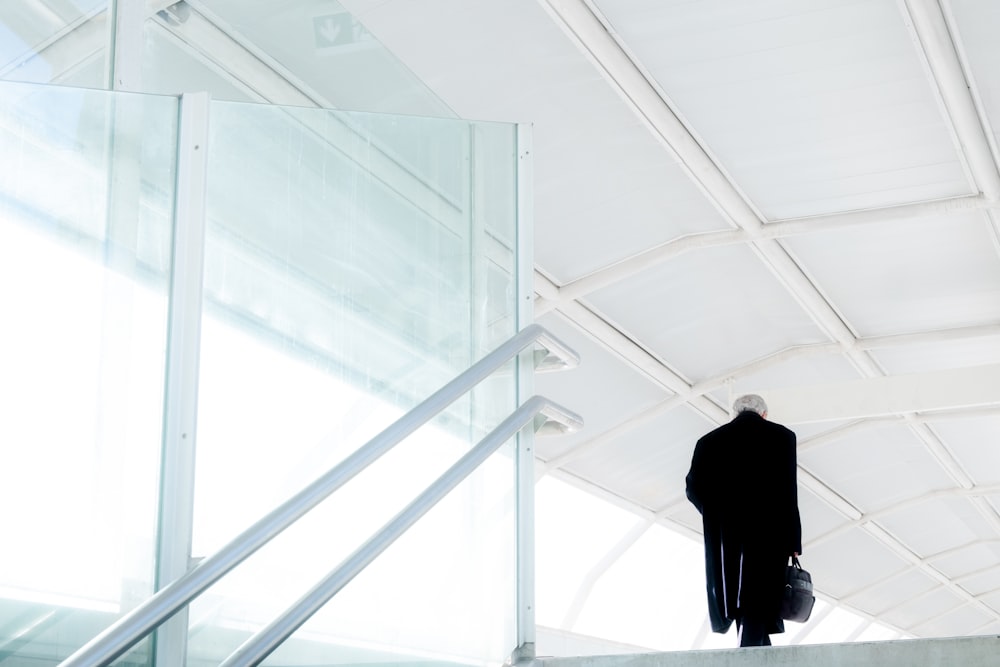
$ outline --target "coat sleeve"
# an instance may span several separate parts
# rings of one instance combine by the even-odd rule
[[[787,458],[789,465],[788,475],[790,480],[789,497],[789,507],[790,513],[788,531],[790,538],[789,553],[802,553],[802,532],[800,515],[797,498],[797,444],[794,432],[789,431],[789,453]]]
[[[705,461],[705,445],[704,441],[700,439],[697,443],[694,452],[690,469],[686,477],[686,493],[687,497],[700,513],[704,513],[704,489],[706,480]]]

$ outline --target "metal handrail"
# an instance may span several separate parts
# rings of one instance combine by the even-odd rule
[[[331,469],[189,571],[157,592],[144,602],[123,616],[60,663],[59,667],[102,667],[120,656],[221,578],[403,440],[525,349],[537,343],[549,351],[548,359],[554,356],[564,360],[567,367],[578,365],[580,359],[575,352],[538,324],[530,324],[459,375]]]
[[[505,442],[540,415],[559,424],[564,429],[575,430],[582,425],[582,418],[543,397],[535,395],[526,401],[436,480],[430,486],[279,617],[249,638],[221,663],[219,667],[252,667],[257,665],[293,634],[369,564],[479,466]]]

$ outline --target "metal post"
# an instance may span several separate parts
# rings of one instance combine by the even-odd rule
[[[207,167],[207,152],[209,97],[208,93],[184,94],[180,101],[177,172],[167,345],[156,579],[156,590],[160,589],[187,573],[190,565],[192,539],[197,407],[205,234],[205,183]],[[185,665],[187,637],[187,612],[186,608],[158,628],[154,643],[155,665]]]
[[[146,20],[146,2],[134,0],[110,0],[108,28],[109,32],[109,45],[107,61],[107,79],[106,86],[109,90],[132,91],[141,91],[141,75],[142,53],[144,46],[144,24]]]
[[[516,647],[511,657],[512,662],[533,660],[535,656],[535,561],[534,517],[535,490],[533,430],[525,429],[517,435],[516,484],[516,606],[515,611]],[[531,125],[518,124],[516,128],[517,167],[517,222],[516,226],[517,328],[521,329],[531,324],[534,318],[533,259],[533,185]],[[517,403],[534,393],[534,360],[530,351],[518,358]]]

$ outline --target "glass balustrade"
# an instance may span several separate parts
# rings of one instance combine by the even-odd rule
[[[203,300],[184,315],[201,318],[192,557],[207,556],[516,331],[517,129],[511,125],[213,101],[208,107]],[[179,99],[0,81],[0,372],[0,399],[7,437],[0,465],[0,528],[8,546],[0,551],[0,654],[54,664],[153,591],[159,502],[170,503],[177,489],[160,489],[166,360],[173,345],[167,334],[178,159]],[[265,663],[285,665],[375,663],[497,664],[514,649],[515,572],[514,457],[508,444],[340,593]],[[515,407],[517,386],[512,368],[489,379],[209,590],[189,608],[188,665],[215,664],[330,571]],[[115,664],[146,664],[149,642],[143,642]]]

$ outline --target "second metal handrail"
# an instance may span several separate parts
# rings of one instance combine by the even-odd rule
[[[537,343],[548,350],[549,355],[564,359],[566,366],[573,367],[580,361],[577,354],[540,325],[530,324],[444,386],[331,469],[188,572],[166,586],[118,620],[60,663],[59,667],[95,667],[109,664],[167,620],[209,587],[415,431],[525,349]]]
[[[307,621],[368,565],[478,467],[504,443],[540,415],[556,423],[563,429],[574,430],[582,426],[582,418],[541,396],[533,396],[503,421],[436,480],[423,492],[278,618],[249,638],[234,651],[219,667],[255,667]]]

